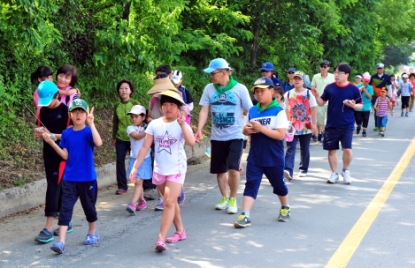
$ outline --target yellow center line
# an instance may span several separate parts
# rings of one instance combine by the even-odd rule
[[[326,265],[325,268],[336,268],[345,267],[348,263],[370,227],[398,181],[410,162],[415,152],[415,137],[390,175],[376,195],[358,220],[348,234]]]

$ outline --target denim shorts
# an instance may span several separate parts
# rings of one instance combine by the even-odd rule
[[[386,127],[387,121],[388,121],[388,117],[386,116],[382,117],[377,117],[377,126],[380,127]]]
[[[144,159],[138,170],[136,177],[138,179],[148,180],[152,178],[152,162],[151,157],[148,157]],[[133,158],[131,157],[130,156],[128,169],[127,176],[130,174],[135,162],[136,158]]]

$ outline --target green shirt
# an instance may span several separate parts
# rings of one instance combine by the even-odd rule
[[[112,136],[113,140],[118,139],[125,141],[130,141],[130,139],[127,133],[127,127],[132,124],[131,123],[130,116],[126,114],[129,112],[134,105],[139,105],[139,102],[135,100],[131,99],[130,99],[125,103],[121,102],[119,103],[114,106],[113,123],[113,129]]]
[[[328,73],[325,79],[321,75],[321,73],[317,73],[319,74],[315,74],[312,79],[312,86],[317,88],[317,90],[320,96],[322,95],[324,90],[327,85],[332,83],[335,82],[334,76],[332,73]],[[327,103],[326,104],[327,106]]]

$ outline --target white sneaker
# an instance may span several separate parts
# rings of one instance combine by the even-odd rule
[[[348,170],[344,170],[346,171],[342,171],[343,181],[344,184],[349,184],[347,185],[351,184],[351,178],[350,171]]]
[[[334,172],[330,175],[330,176],[328,180],[327,179],[327,183],[332,184],[336,183],[339,179],[339,177],[338,173]]]
[[[227,198],[223,196],[221,200],[215,207],[216,210],[223,210],[228,208],[228,198]]]
[[[230,198],[228,202],[228,206],[227,211],[228,214],[236,214],[237,212],[237,205],[236,198]]]
[[[292,180],[292,176],[291,178],[289,171],[285,170],[284,171],[284,175],[286,180],[291,181]]]

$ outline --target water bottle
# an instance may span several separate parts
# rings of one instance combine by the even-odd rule
[[[211,155],[211,148],[210,147],[206,149],[205,153],[206,157],[207,155],[210,159]]]

